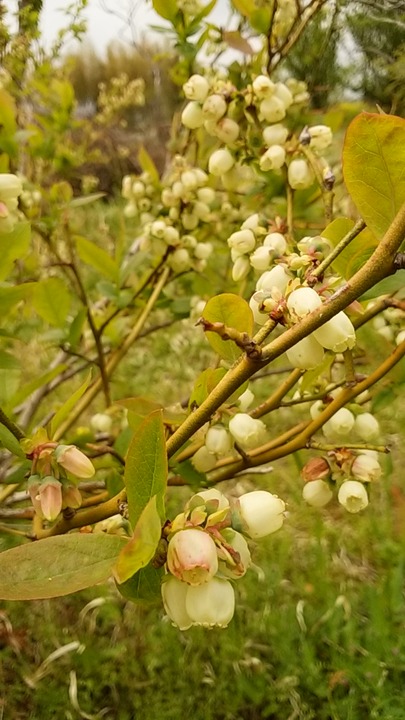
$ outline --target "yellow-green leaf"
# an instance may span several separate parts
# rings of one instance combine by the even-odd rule
[[[252,335],[254,322],[252,312],[247,302],[239,296],[231,293],[224,293],[210,299],[207,303],[202,314],[204,319],[213,322],[218,322],[235,329],[240,332],[245,332],[249,335]],[[206,332],[207,339],[213,349],[225,360],[232,363],[244,352],[231,340],[226,341],[221,339],[218,334],[211,332]]]
[[[231,4],[233,5],[235,9],[243,15],[248,18],[255,9],[255,4],[254,0],[231,0]]]
[[[150,175],[152,182],[157,183],[159,180],[159,173],[154,162],[152,158],[148,152],[142,144],[139,150],[138,155],[138,159],[140,166],[142,170]]]
[[[157,496],[155,495],[149,501],[143,510],[134,530],[133,536],[130,540],[122,549],[113,570],[114,576],[118,583],[122,583],[126,581],[142,568],[146,567],[153,558],[161,536],[161,522],[157,508]]]
[[[159,15],[163,18],[172,22],[175,20],[178,10],[177,0],[152,0],[152,4],[155,11]]]
[[[49,538],[15,547],[0,554],[0,599],[11,600],[27,600],[48,598],[66,595],[95,585],[108,579],[112,572],[112,568],[121,550],[128,540],[117,535],[99,533],[95,534],[74,533]]]
[[[60,278],[52,277],[38,282],[35,286],[32,301],[36,311],[46,322],[57,327],[62,327],[65,323],[70,309],[71,297],[68,289],[65,283]]]
[[[81,260],[89,265],[100,273],[100,274],[118,284],[119,276],[119,269],[117,264],[109,254],[103,249],[98,246],[94,243],[81,236],[75,236],[74,239],[75,240],[78,254]]]
[[[365,263],[371,256],[378,244],[378,241],[369,228],[364,228],[337,257],[332,264],[332,268],[346,279],[352,277]],[[350,219],[342,217],[332,221],[322,233],[322,237],[330,240],[336,246],[354,226],[354,222]]]
[[[343,170],[346,186],[360,214],[377,239],[381,239],[405,200],[405,120],[395,116],[366,113],[362,113],[352,121],[347,130],[343,152]]]
[[[30,224],[27,222],[21,222],[16,225],[11,233],[0,234],[0,281],[5,280],[13,268],[14,262],[18,259],[23,259],[29,248],[30,238]]]
[[[167,457],[162,414],[161,409],[149,414],[138,427],[129,446],[125,464],[124,480],[127,492],[129,519],[134,529],[145,507],[153,496],[157,495],[157,509],[162,522],[164,518],[164,496],[167,480]]]

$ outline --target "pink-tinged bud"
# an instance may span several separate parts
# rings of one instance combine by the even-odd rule
[[[267,438],[267,430],[265,425],[261,420],[252,418],[251,416],[245,413],[238,413],[229,421],[229,431],[237,443],[244,449],[252,449],[264,443]]]
[[[356,457],[351,466],[351,473],[355,478],[364,482],[370,482],[378,480],[381,476],[382,470],[378,460],[371,456],[363,454],[361,454]]]
[[[323,347],[317,342],[313,335],[309,335],[296,343],[293,347],[286,351],[286,356],[293,367],[305,370],[310,370],[318,366],[323,361],[324,355]]]
[[[170,540],[168,547],[167,564],[169,571],[180,580],[191,585],[198,585],[208,582],[216,573],[218,569],[218,558],[215,544],[211,537],[206,532],[193,528],[178,531]]]
[[[283,524],[284,519],[285,503],[278,497],[266,491],[254,491],[242,495],[239,499],[239,509],[242,522],[243,530],[250,538],[260,538],[279,530]]]
[[[59,445],[54,452],[57,461],[63,468],[77,477],[83,479],[91,478],[95,473],[95,469],[89,458],[74,445]]]
[[[243,535],[230,528],[221,531],[226,544],[218,550],[219,556],[219,572],[224,576],[231,579],[238,579],[244,576],[251,563],[251,557],[248,545]]]
[[[354,427],[355,431],[360,438],[366,442],[379,436],[380,432],[379,424],[376,418],[370,413],[364,413],[356,417],[356,418]]]
[[[333,496],[332,491],[329,486],[324,480],[319,479],[306,483],[303,489],[303,499],[310,505],[314,507],[322,507],[329,503]]]
[[[345,350],[353,348],[356,342],[355,330],[350,320],[344,312],[340,312],[313,333],[319,343],[325,348],[337,353],[345,352]]]
[[[62,486],[60,482],[51,476],[48,476],[43,479],[40,485],[38,493],[42,514],[45,519],[49,521],[55,520],[61,511],[62,507]]]
[[[82,498],[81,494],[79,490],[75,485],[70,484],[68,485],[62,485],[62,508],[67,508],[67,507],[75,509],[79,508],[82,504]]]
[[[31,499],[35,512],[42,518],[42,514],[41,505],[39,499],[39,490],[41,479],[39,475],[33,475],[28,479],[27,489]]]
[[[330,474],[331,470],[328,462],[325,458],[321,457],[314,457],[307,462],[302,469],[301,474],[303,478],[306,483],[312,481],[327,478]]]
[[[346,480],[341,486],[338,493],[338,501],[347,511],[354,514],[366,508],[369,502],[367,492],[363,484],[360,482],[353,480]]]
[[[186,597],[189,586],[185,583],[170,575],[165,577],[161,586],[161,590],[163,602],[166,613],[174,625],[181,630],[187,630],[193,623],[186,610]]]
[[[206,627],[227,627],[233,616],[235,607],[235,599],[233,587],[229,581],[220,579],[215,577],[206,584],[188,588],[186,595],[186,612],[192,621],[193,625],[200,625]]]

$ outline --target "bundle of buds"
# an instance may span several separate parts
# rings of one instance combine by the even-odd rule
[[[82,502],[81,494],[75,483],[76,479],[88,479],[94,475],[95,469],[88,457],[74,445],[60,445],[47,439],[45,432],[41,428],[34,438],[23,441],[23,445],[27,455],[32,461],[32,468],[30,477],[28,481],[28,489],[35,512],[40,518],[53,522],[64,508],[76,509],[81,506]]]
[[[207,627],[226,627],[233,617],[235,606],[235,597],[232,582],[243,577],[252,561],[246,538],[261,538],[280,529],[284,519],[285,504],[280,498],[265,491],[254,491],[245,494],[231,504],[227,498],[216,489],[209,489],[194,495],[187,504],[184,511],[175,518],[169,529],[166,568],[167,572],[162,583],[162,597],[166,612],[173,624],[184,630],[196,625]]]

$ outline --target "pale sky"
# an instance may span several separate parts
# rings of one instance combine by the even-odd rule
[[[143,35],[153,33],[149,26],[154,25],[164,25],[165,23],[153,10],[150,3],[143,0],[88,0],[88,5],[84,13],[88,27],[88,38],[98,52],[102,53],[103,49],[113,40],[139,40]],[[41,28],[43,41],[48,48],[60,29],[66,26],[66,16],[64,10],[70,4],[63,0],[44,0],[41,18]],[[224,27],[228,24],[229,14],[227,7],[228,0],[217,0],[217,6],[208,18],[212,21]],[[17,0],[5,0],[4,4],[11,14],[16,12]],[[132,12],[132,23],[128,22]]]

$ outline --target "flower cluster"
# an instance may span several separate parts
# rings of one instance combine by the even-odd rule
[[[0,173],[0,233],[8,233],[13,230],[17,219],[16,212],[18,205],[18,199],[22,192],[22,182],[20,178],[15,175],[7,173]]]
[[[168,263],[176,274],[192,269],[199,271],[203,270],[212,251],[212,244],[206,241],[208,224],[213,218],[212,207],[216,198],[216,193],[208,184],[208,175],[200,168],[190,166],[182,156],[175,156],[168,171],[159,186],[153,183],[152,179],[147,172],[138,177],[124,176],[122,186],[122,195],[128,201],[123,213],[128,218],[138,218],[142,227],[142,233],[136,240],[136,245],[140,250],[168,253]]]
[[[81,494],[75,483],[77,479],[88,479],[94,475],[95,469],[88,457],[74,445],[61,445],[48,439],[44,430],[40,429],[32,439],[23,440],[22,445],[27,455],[32,461],[31,474],[28,483],[28,489],[35,511],[40,518],[52,521],[56,519],[62,509],[70,508],[75,509],[81,506],[82,502]]]
[[[369,500],[366,486],[380,479],[382,471],[377,452],[366,448],[358,451],[342,447],[329,452],[327,456],[319,458],[313,458],[307,462],[302,471],[302,475],[305,483],[303,490],[303,498],[309,504],[316,507],[322,507],[329,503],[336,488],[338,501],[348,512],[356,513],[367,507]],[[327,439],[343,443],[345,438],[356,437],[366,443],[373,441],[379,436],[380,430],[378,422],[370,412],[364,412],[356,416],[347,408],[341,408],[323,425],[323,431]],[[312,408],[312,415],[316,416],[320,407]]]
[[[235,606],[234,588],[231,582],[244,576],[251,562],[251,556],[246,538],[261,538],[280,529],[284,519],[285,504],[280,498],[265,491],[254,491],[243,495],[231,505],[226,497],[215,488],[195,494],[188,502],[184,511],[175,518],[169,529],[166,568],[167,572],[162,583],[162,595],[165,611],[175,626],[185,630],[196,624],[206,627],[226,627],[233,617]]]
[[[228,428],[219,424],[212,425],[206,431],[204,444],[197,450],[192,459],[194,467],[200,472],[208,472],[214,468],[218,459],[230,454],[233,449],[234,443],[245,451],[259,446],[267,440],[267,429],[263,421],[253,418],[245,412],[238,412],[230,419]],[[240,409],[246,409],[253,400],[253,394],[248,388],[238,401]]]

